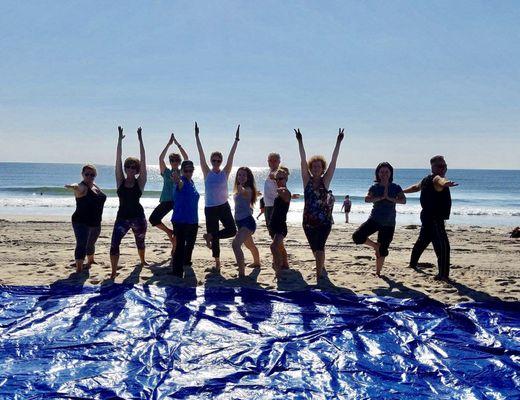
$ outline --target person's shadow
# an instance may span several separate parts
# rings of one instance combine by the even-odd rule
[[[401,282],[395,281],[387,276],[383,275],[380,278],[388,284],[388,288],[377,288],[372,290],[373,293],[379,296],[385,296],[397,298],[426,298],[430,299],[428,295],[424,293],[411,288],[405,285]]]

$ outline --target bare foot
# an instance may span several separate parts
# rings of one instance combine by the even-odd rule
[[[203,239],[204,238],[206,242],[206,246],[211,249],[212,243],[212,235],[211,233],[207,233],[203,235]]]

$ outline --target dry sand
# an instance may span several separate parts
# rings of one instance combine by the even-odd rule
[[[193,269],[187,270],[185,279],[181,280],[171,275],[169,265],[171,248],[165,234],[149,225],[147,236],[147,260],[149,265],[142,268],[138,265],[138,257],[131,233],[126,236],[121,247],[120,268],[115,282],[166,285],[243,286],[267,289],[300,290],[311,288],[355,294],[402,297],[426,296],[450,304],[467,301],[483,301],[497,299],[512,301],[520,301],[520,239],[509,238],[510,228],[501,227],[491,228],[485,227],[447,226],[450,239],[453,283],[449,284],[432,280],[437,271],[435,255],[431,246],[424,252],[418,272],[407,266],[412,246],[419,233],[419,227],[398,227],[385,264],[382,279],[374,275],[375,261],[373,251],[365,246],[355,246],[350,237],[357,225],[335,225],[329,238],[326,250],[326,267],[329,277],[316,286],[313,257],[300,226],[290,226],[286,244],[291,268],[277,282],[271,269],[270,240],[262,221],[255,235],[255,240],[261,253],[262,269],[247,269],[249,276],[243,280],[237,279],[237,270],[230,240],[223,240],[221,244],[222,276],[207,271],[213,265],[210,250],[205,247],[202,237],[204,226],[200,227],[193,257]],[[109,251],[112,223],[104,223],[96,251],[96,264],[81,274],[76,274],[73,259],[75,243],[72,227],[68,219],[57,217],[4,217],[0,221],[0,285],[48,285],[64,282],[75,284],[97,285],[106,283],[110,273]],[[246,261],[252,261],[249,252],[245,249]]]

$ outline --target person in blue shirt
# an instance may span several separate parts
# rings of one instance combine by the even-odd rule
[[[376,260],[376,275],[380,276],[385,258],[388,254],[388,249],[393,237],[396,221],[396,204],[406,204],[406,198],[401,187],[393,182],[393,167],[387,162],[382,162],[376,167],[375,174],[375,183],[369,189],[364,201],[368,203],[373,203],[373,207],[370,215],[367,221],[360,225],[358,229],[353,233],[353,241],[357,244],[364,244],[370,246],[375,250]],[[378,231],[377,243],[368,237]]]
[[[184,160],[181,165],[181,176],[177,171],[173,171],[171,177],[173,182],[172,197],[174,200],[174,207],[172,221],[174,228],[174,234],[176,238],[176,245],[172,260],[173,274],[182,278],[185,265],[191,265],[191,259],[198,229],[198,204],[200,196],[196,188],[192,178],[194,170],[194,166],[193,162],[189,160]]]

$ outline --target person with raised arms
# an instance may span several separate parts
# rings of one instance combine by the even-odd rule
[[[431,173],[424,178],[419,182],[403,190],[404,193],[412,193],[420,191],[420,201],[422,209],[420,216],[422,225],[419,236],[413,247],[410,260],[410,267],[416,269],[421,255],[430,243],[433,243],[434,250],[436,254],[438,263],[438,273],[434,279],[449,282],[450,262],[450,246],[445,227],[445,220],[449,219],[451,210],[451,200],[450,187],[458,186],[458,184],[446,178],[447,168],[447,163],[442,155],[436,155],[430,159]]]
[[[123,238],[131,228],[133,233],[140,260],[142,266],[146,265],[145,256],[145,239],[147,228],[147,223],[143,207],[140,203],[140,199],[143,193],[147,178],[145,150],[142,138],[142,130],[140,126],[137,131],[140,148],[140,158],[130,157],[125,159],[123,173],[122,152],[122,142],[125,137],[123,134],[123,128],[119,126],[117,131],[119,132],[116,155],[115,175],[116,181],[117,193],[119,200],[119,206],[113,230],[110,249],[111,269],[112,267],[111,279],[115,279],[117,273],[117,269],[120,253],[120,244]]]
[[[382,162],[375,169],[375,182],[369,189],[364,201],[368,203],[373,203],[373,207],[370,215],[367,221],[360,225],[358,229],[353,233],[353,240],[357,245],[364,244],[369,246],[374,249],[376,257],[376,275],[379,277],[387,255],[389,246],[393,238],[396,222],[396,204],[406,204],[406,198],[401,187],[393,182],[393,168],[389,162]],[[378,231],[377,242],[372,241],[369,236]]]
[[[232,243],[232,247],[237,261],[239,278],[245,277],[245,265],[244,254],[241,247],[243,243],[249,249],[253,257],[253,262],[252,267],[260,267],[260,261],[259,252],[253,240],[253,235],[256,229],[256,223],[253,214],[253,209],[258,194],[255,181],[254,176],[250,168],[246,167],[240,167],[237,171],[235,180],[234,189],[235,219],[237,227],[237,233]]]
[[[221,264],[220,261],[220,239],[229,238],[234,237],[237,231],[229,203],[228,202],[228,178],[232,168],[234,155],[238,146],[240,125],[237,128],[234,142],[231,148],[225,167],[221,170],[221,165],[223,160],[223,156],[221,152],[215,151],[210,155],[211,168],[208,166],[199,135],[199,127],[195,122],[195,134],[200,163],[204,178],[205,188],[205,208],[206,228],[207,232],[204,236],[207,245],[212,251],[212,255],[215,260],[215,265],[212,269],[213,272],[220,273]],[[223,229],[219,230],[219,222],[223,224]]]
[[[181,165],[182,177],[177,170],[173,170],[171,174],[171,178],[174,183],[172,197],[175,197],[174,206],[174,211],[172,217],[172,221],[174,228],[174,234],[176,238],[176,245],[172,260],[173,274],[182,278],[184,271],[184,266],[191,265],[192,254],[198,229],[198,202],[200,196],[193,181],[194,163],[189,160],[184,160]]]
[[[95,245],[101,231],[101,223],[104,204],[107,197],[98,186],[94,182],[97,175],[97,171],[95,166],[91,164],[87,164],[83,166],[81,174],[83,179],[80,183],[65,185],[65,188],[73,190],[76,202],[76,209],[72,216],[72,225],[76,239],[75,258],[76,272],[82,272],[85,256],[87,256],[87,262],[90,267],[94,263]]]
[[[316,279],[318,280],[325,274],[325,245],[332,227],[332,209],[328,193],[329,187],[335,171],[341,143],[344,137],[344,129],[339,129],[335,147],[333,151],[330,164],[328,168],[324,157],[316,155],[307,160],[302,135],[299,129],[295,129],[296,138],[298,142],[304,193],[303,229],[308,241],[314,256],[316,264]]]
[[[181,161],[181,155],[185,161],[189,158],[187,153],[176,139],[174,134],[172,133],[168,142],[159,157],[160,174],[163,179],[163,185],[159,204],[153,211],[149,218],[151,225],[160,229],[166,233],[173,246],[175,245],[175,240],[172,229],[169,228],[161,221],[169,212],[173,210],[172,185],[172,180],[171,176],[173,171],[179,172],[179,168]],[[164,160],[164,159],[169,148],[174,142],[181,154],[176,153],[171,153],[168,157],[170,165],[169,169]]]

